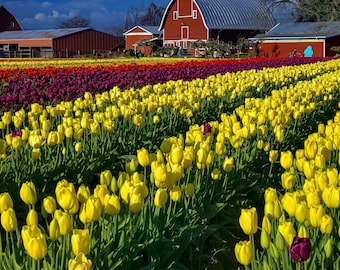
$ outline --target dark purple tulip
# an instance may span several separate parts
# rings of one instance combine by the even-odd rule
[[[211,125],[210,124],[206,122],[206,123],[203,124],[204,130],[203,131],[203,135],[204,135],[210,132],[211,130]]]
[[[311,243],[309,238],[301,238],[297,236],[295,236],[292,244],[290,248],[289,247],[289,251],[293,260],[297,262],[299,262],[307,260],[310,254],[311,250]]]
[[[20,136],[21,138],[22,134],[22,131],[20,130],[16,130],[12,131],[12,137]]]

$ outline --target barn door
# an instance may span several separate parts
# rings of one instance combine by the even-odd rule
[[[187,26],[182,26],[181,29],[181,39],[189,39],[189,27]]]

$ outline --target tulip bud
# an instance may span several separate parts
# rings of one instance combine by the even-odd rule
[[[324,249],[326,257],[329,258],[331,257],[333,250],[333,242],[332,238],[329,238],[324,246]]]
[[[239,218],[239,223],[244,233],[248,235],[253,234],[255,234],[258,228],[258,217],[257,213],[256,208],[252,207],[254,208],[248,209],[241,209],[241,214]]]
[[[269,247],[269,251],[271,256],[272,257],[276,259],[277,259],[281,256],[280,255],[278,248],[271,242]]]
[[[282,152],[281,151],[280,162],[281,166],[286,170],[288,170],[292,167],[293,163],[293,155],[291,151],[289,149],[288,151]]]
[[[24,202],[25,204],[29,205],[33,205],[35,204],[37,200],[37,196],[35,186],[33,182],[26,182],[22,184],[20,191],[20,197]]]
[[[308,210],[307,203],[304,201],[300,201],[302,202],[297,202],[295,214],[295,218],[301,223],[303,223],[307,218],[308,214]]]
[[[30,209],[26,217],[26,221],[27,225],[32,226],[38,226],[38,216],[37,212],[33,209]]]
[[[179,186],[174,186],[170,191],[170,198],[175,202],[177,202],[181,200],[182,192]]]
[[[246,266],[250,264],[253,257],[253,250],[252,243],[249,241],[239,241],[235,246],[234,250],[237,261],[241,264]]]
[[[60,231],[59,224],[57,220],[58,219],[53,218],[51,222],[50,221],[49,230],[49,236],[50,240],[54,242],[58,239],[60,235]]]
[[[150,162],[148,150],[144,148],[137,150],[137,156],[138,162],[142,167],[146,167],[150,165]]]
[[[15,231],[18,226],[17,220],[15,212],[12,208],[9,208],[2,212],[1,217],[1,224],[3,228],[4,228],[6,232],[10,232]]]
[[[308,237],[308,233],[305,226],[303,225],[302,224],[299,228],[298,232],[298,236],[301,238],[306,238]]]
[[[81,184],[78,189],[77,194],[77,198],[81,203],[85,203],[90,196],[90,191],[89,187],[84,185],[85,184]]]
[[[87,220],[94,221],[98,221],[102,213],[103,207],[103,206],[100,199],[99,198],[94,196],[95,195],[91,195],[86,202],[86,212]]]
[[[275,241],[275,246],[278,250],[282,251],[285,246],[284,238],[283,237],[281,233],[279,232],[277,232],[275,236],[274,243]]]
[[[78,154],[82,149],[82,143],[81,142],[77,142],[75,145],[75,150]]]
[[[71,245],[74,256],[76,256],[81,253],[87,254],[89,250],[90,244],[90,235],[88,229],[81,230],[79,229],[74,229],[71,238]]]
[[[135,214],[139,212],[143,206],[143,200],[141,194],[137,194],[133,193],[131,196],[129,203],[129,209],[132,213],[136,213]]]
[[[267,249],[269,248],[270,244],[271,240],[270,242],[270,237],[269,233],[265,230],[262,230],[261,232],[260,239],[260,243],[262,248]]]
[[[57,219],[59,226],[60,230],[60,234],[63,235],[67,235],[72,229],[72,222],[71,218],[68,213],[66,213],[60,210],[56,210],[54,216],[55,219]]]
[[[158,189],[155,194],[154,203],[156,207],[160,207],[160,208],[164,207],[168,199],[168,194],[166,189],[162,188],[160,189]]]
[[[56,209],[56,200],[51,196],[46,196],[48,197],[44,198],[42,208],[43,206],[44,211],[49,214],[53,214]]]
[[[8,192],[5,192],[0,194],[0,214],[1,214],[6,210],[9,208],[13,208],[13,201],[11,197]]]
[[[85,270],[90,270],[92,265],[92,261],[91,260],[86,258],[85,254],[81,253],[80,253],[73,259],[69,260],[68,267],[69,270],[76,270],[80,269]]]

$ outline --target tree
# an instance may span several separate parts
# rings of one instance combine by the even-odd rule
[[[86,18],[79,16],[74,16],[62,21],[58,24],[58,28],[74,28],[85,27],[89,27],[90,25],[90,20]]]
[[[340,0],[265,0],[268,4],[271,9],[280,11],[283,8],[290,10],[294,18],[299,22],[307,22],[311,21],[315,22],[328,21],[335,21],[340,20],[340,10],[339,8],[340,4]]]
[[[160,6],[155,5],[154,3],[150,3],[147,9],[147,12],[138,19],[140,24],[150,26],[159,26],[161,22],[163,15],[165,11],[165,8]]]

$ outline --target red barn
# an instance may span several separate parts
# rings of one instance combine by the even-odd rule
[[[289,23],[279,23],[266,33],[255,36],[257,37],[250,39],[257,44],[259,56],[280,57],[289,56],[293,55],[294,50],[296,51],[296,55],[305,56],[314,56],[319,57],[334,56],[335,52],[331,52],[330,48],[334,46],[340,46],[340,21],[331,21],[327,22],[311,22]]]
[[[177,46],[185,49],[190,47],[191,42],[199,40],[206,41],[210,39],[214,39],[218,41],[228,42],[229,45],[236,44],[238,36],[247,37],[269,30],[274,24],[274,20],[272,15],[265,6],[262,1],[258,0],[171,0],[167,7],[161,22],[159,30],[163,30],[163,38],[164,46]]]
[[[161,37],[163,32],[158,30],[158,26],[136,26],[124,33],[125,39],[125,49],[128,50],[140,50],[142,55],[150,56],[151,55],[153,50],[152,45],[152,41],[157,42],[158,42],[160,46],[162,42]],[[138,46],[141,45],[143,46]]]
[[[2,6],[0,6],[0,32],[6,31],[10,31],[23,30],[23,29],[16,19],[11,13],[7,11],[7,9]]]

